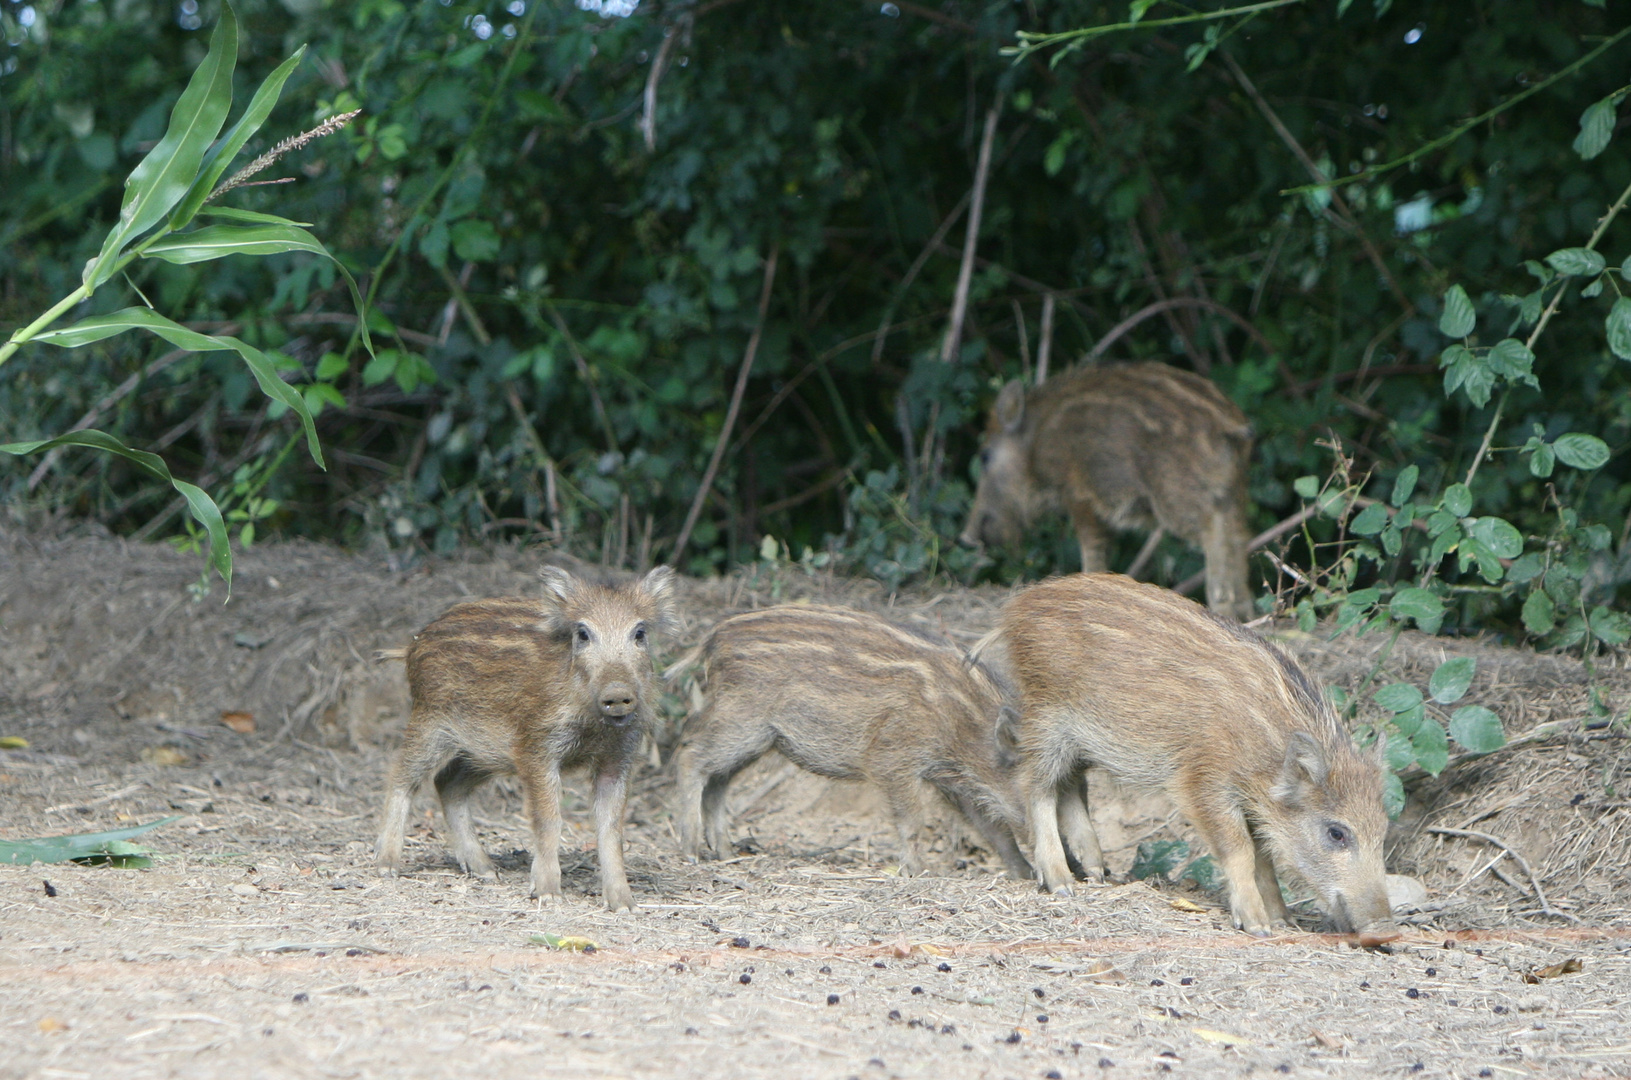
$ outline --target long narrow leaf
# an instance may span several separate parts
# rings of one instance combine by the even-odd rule
[[[232,77],[238,50],[238,23],[230,2],[223,4],[208,53],[173,109],[166,134],[128,177],[118,225],[109,233],[96,260],[88,266],[84,282],[91,292],[112,275],[116,259],[127,243],[158,223],[187,193],[197,175],[206,151],[219,133],[232,102]]]
[[[211,205],[200,208],[199,216],[216,217],[247,223],[272,224],[299,227],[310,227],[313,223],[296,221],[275,215],[229,207]]]
[[[74,834],[19,841],[0,841],[0,864],[27,865],[37,861],[44,863],[58,863],[104,853],[119,854],[107,851],[110,845],[129,840],[180,819],[180,815],[172,815],[151,823],[124,829],[98,833]]]
[[[301,418],[312,458],[321,468],[326,468],[310,411],[299,393],[281,378],[269,359],[259,350],[234,337],[223,335],[208,335],[191,330],[147,308],[130,307],[106,315],[90,317],[68,328],[41,334],[35,340],[65,347],[75,347],[116,335],[130,329],[147,330],[179,348],[199,352],[232,350],[238,353],[255,378],[261,390],[269,397],[284,404]]]
[[[194,484],[174,478],[162,458],[154,454],[129,447],[111,435],[94,429],[84,429],[45,440],[0,444],[0,453],[22,456],[61,446],[80,446],[104,451],[125,458],[155,477],[170,484],[186,500],[190,514],[203,526],[210,539],[210,561],[222,578],[230,584],[232,571],[232,559],[226,527],[219,508],[207,493]]]
[[[302,229],[288,225],[261,224],[249,226],[227,225],[212,225],[184,233],[168,235],[146,248],[142,255],[147,258],[155,258],[175,264],[187,264],[211,260],[234,254],[266,255],[292,251],[303,251],[329,256],[327,250],[314,236]]]
[[[182,228],[195,216],[221,176],[249,139],[262,125],[279,98],[283,86],[303,57],[307,46],[303,45],[268,76],[257,90],[245,112],[220,141],[211,148],[204,159],[199,173],[169,221],[172,228]]]

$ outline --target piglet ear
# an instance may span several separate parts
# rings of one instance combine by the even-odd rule
[[[1324,750],[1314,738],[1305,732],[1295,732],[1288,743],[1279,778],[1270,795],[1279,802],[1291,806],[1303,805],[1312,790],[1323,787],[1328,777],[1328,763]]]
[[[666,565],[659,565],[650,570],[639,583],[639,587],[655,604],[658,617],[656,621],[666,624],[672,621],[674,616],[674,570]]]
[[[1019,379],[1009,381],[1000,393],[993,408],[993,415],[1004,432],[1011,433],[1017,431],[1023,421],[1025,401],[1025,387]]]
[[[565,569],[555,566],[546,566],[539,573],[544,586],[544,600],[548,606],[556,608],[572,599],[580,587],[580,581]]]

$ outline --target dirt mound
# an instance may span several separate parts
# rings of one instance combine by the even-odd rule
[[[1401,637],[1382,677],[1425,678],[1446,655],[1476,655],[1479,674],[1467,699],[1500,711],[1513,744],[1410,783],[1411,803],[1390,844],[1390,865],[1424,879],[1432,908],[1392,951],[1367,952],[1309,933],[1261,943],[1231,932],[1217,899],[1186,885],[1113,884],[1056,900],[1008,878],[953,820],[939,819],[928,842],[931,877],[897,878],[893,830],[871,793],[813,777],[772,756],[733,784],[735,858],[690,866],[676,854],[667,761],[684,710],[679,686],[665,700],[666,721],[631,791],[627,858],[638,911],[614,917],[599,907],[587,790],[568,778],[563,860],[568,896],[545,905],[526,901],[521,798],[513,785],[493,784],[479,797],[475,821],[502,874],[496,886],[457,875],[435,815],[421,802],[403,879],[379,880],[369,857],[384,770],[407,708],[400,664],[372,659],[463,598],[532,592],[547,551],[497,547],[403,571],[315,544],[270,544],[242,554],[230,604],[221,586],[197,598],[198,557],[107,538],[0,533],[0,735],[27,738],[28,750],[0,750],[0,836],[15,839],[180,817],[148,840],[163,855],[152,870],[0,866],[0,1012],[11,1026],[0,1076],[127,1075],[534,1075],[540,1057],[587,1076],[714,1076],[726,1052],[734,1075],[1089,1075],[1116,1067],[1398,1075],[1619,1075],[1631,1058],[1621,1031],[1631,983],[1625,787],[1631,784],[1625,730],[1593,725],[1593,694],[1618,716],[1631,700],[1631,682],[1618,660],[1595,665],[1474,642]],[[997,588],[902,591],[766,563],[719,580],[680,582],[681,628],[662,651],[672,658],[726,613],[781,602],[850,603],[972,643],[990,628],[1007,593]],[[1163,798],[1125,796],[1095,777],[1092,800],[1113,873],[1124,876],[1141,841],[1190,837]],[[1355,690],[1374,665],[1380,638],[1326,640],[1279,627],[1278,635],[1322,677]],[[596,955],[564,954],[529,944],[540,933],[590,937]],[[1584,970],[1529,984],[1524,979],[1575,959]]]

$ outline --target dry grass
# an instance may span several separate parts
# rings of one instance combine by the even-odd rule
[[[503,872],[496,887],[456,875],[432,815],[418,818],[404,879],[374,878],[368,855],[381,779],[405,706],[399,665],[371,661],[459,598],[531,591],[539,553],[507,549],[471,554],[405,575],[319,546],[278,544],[244,554],[232,603],[187,598],[199,563],[161,547],[0,533],[0,734],[28,737],[30,751],[0,752],[0,836],[98,829],[177,812],[183,819],[151,837],[163,857],[151,871],[0,867],[0,1076],[117,1076],[534,1075],[542,1062],[586,1075],[689,1076],[732,1075],[1145,1075],[1163,1069],[1211,1076],[1290,1067],[1296,1075],[1402,1074],[1421,1062],[1420,1076],[1626,1075],[1631,1065],[1626,812],[1627,739],[1579,727],[1596,684],[1621,712],[1630,701],[1624,667],[1407,635],[1393,653],[1396,673],[1423,683],[1445,648],[1480,658],[1471,696],[1505,716],[1516,746],[1417,783],[1390,857],[1446,905],[1389,954],[1308,933],[1260,944],[1231,931],[1210,897],[1137,883],[1090,888],[1059,901],[1009,879],[950,822],[939,820],[929,848],[936,877],[893,877],[893,832],[869,795],[765,761],[733,785],[739,856],[694,867],[676,857],[664,767],[643,770],[631,806],[629,869],[639,911],[615,917],[599,909],[585,791],[568,791],[565,900],[542,905],[526,900],[519,797],[501,785],[481,797],[482,831]],[[682,587],[685,622],[671,655],[729,611],[802,598],[883,610],[970,642],[993,624],[1001,589],[891,595],[873,584],[765,570]],[[1184,832],[1161,800],[1124,798],[1096,783],[1095,806],[1114,870],[1125,870],[1139,838]],[[1326,642],[1291,634],[1285,638],[1324,678],[1355,686],[1381,642]],[[1432,824],[1494,833],[1531,862],[1552,904],[1584,925],[1542,915],[1523,872],[1486,844],[1427,833]],[[529,946],[538,932],[586,935],[602,947],[590,956]],[[1523,972],[1583,956],[1583,972],[1528,985]],[[257,731],[241,736],[219,723],[222,711],[253,712]]]

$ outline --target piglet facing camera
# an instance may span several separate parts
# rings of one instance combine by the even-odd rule
[[[624,584],[592,583],[553,566],[543,571],[544,591],[540,599],[513,597],[458,604],[422,630],[404,653],[413,710],[390,776],[376,856],[382,874],[399,870],[412,794],[432,774],[444,811],[454,855],[465,872],[496,880],[496,869],[474,834],[469,798],[481,783],[498,775],[517,775],[522,783],[533,835],[532,896],[560,895],[560,776],[563,769],[585,765],[591,775],[603,898],[611,910],[634,907],[622,862],[622,835],[628,773],[652,724],[655,685],[649,637],[668,623],[672,609],[672,571],[660,566],[637,581]]]

